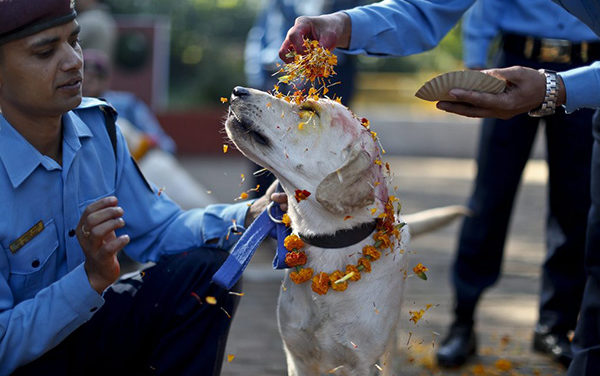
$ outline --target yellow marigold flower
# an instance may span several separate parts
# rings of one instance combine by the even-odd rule
[[[298,266],[305,265],[307,261],[307,257],[305,253],[296,251],[291,251],[286,254],[285,258],[285,262],[287,266],[292,267]]]
[[[291,225],[291,220],[288,214],[286,213],[284,213],[282,217],[282,221],[285,226],[288,227]]]
[[[509,360],[505,359],[499,359],[495,362],[495,366],[498,370],[505,371],[510,371],[512,368],[512,364]]]
[[[362,270],[368,273],[371,272],[371,265],[369,260],[363,257],[362,257],[358,259],[357,263],[357,267],[363,266],[362,267],[364,268]]]
[[[336,271],[332,273],[329,277],[331,288],[336,291],[342,291],[346,290],[348,286],[348,282],[347,281],[341,282],[336,284],[335,282],[340,279],[344,277],[344,275],[341,271],[337,270]]]
[[[426,311],[422,309],[418,311],[409,311],[409,313],[411,316],[409,320],[417,324],[418,322],[423,316],[425,312]]]
[[[381,255],[381,252],[374,247],[375,246],[368,245],[364,247],[363,247],[362,251],[364,256],[369,256],[371,257],[371,261],[375,261],[379,259]]]
[[[225,144],[223,146],[223,153],[227,153],[228,149],[229,146]]]
[[[327,273],[322,272],[312,278],[312,284],[311,286],[312,290],[320,295],[323,295],[327,293],[329,288],[329,281],[330,283],[329,277]]]
[[[296,235],[292,234],[287,236],[284,240],[284,247],[289,251],[293,251],[294,249],[298,250],[302,248],[304,245],[303,241]]]
[[[346,274],[352,273],[353,272],[354,273],[352,277],[349,279],[352,281],[357,281],[361,279],[361,275],[360,272],[356,266],[352,265],[346,265]]]
[[[221,103],[225,103],[229,100],[227,98],[223,97],[220,98]]]
[[[206,302],[211,305],[215,305],[217,302],[216,298],[212,296],[206,296],[205,299]]]
[[[298,125],[298,129],[301,130],[303,130],[304,126],[306,123],[304,122],[300,122]]]
[[[314,273],[313,269],[311,268],[302,268],[298,271],[294,271],[290,272],[290,278],[294,283],[299,284],[303,283],[311,279]]]

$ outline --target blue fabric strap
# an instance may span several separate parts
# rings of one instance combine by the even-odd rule
[[[278,245],[277,249],[277,253],[273,262],[273,267],[279,269],[286,268],[285,259],[286,250],[283,245],[285,238],[289,231],[284,224],[273,222],[269,216],[268,209],[260,214],[250,226],[249,226],[231,251],[229,256],[217,272],[212,276],[212,282],[226,289],[233,287],[241,277],[243,272],[257,249],[267,235],[276,236]],[[280,218],[283,214],[278,205],[273,205],[272,212],[276,218]]]

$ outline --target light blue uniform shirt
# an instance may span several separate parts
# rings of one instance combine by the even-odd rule
[[[155,261],[163,254],[177,253],[203,246],[229,249],[239,238],[232,229],[236,220],[238,231],[242,230],[248,206],[246,202],[233,205],[216,205],[184,212],[164,194],[159,195],[156,189],[149,187],[133,162],[122,135],[118,132],[116,159],[104,122],[104,117],[98,106],[106,103],[95,99],[84,99],[81,106],[63,116],[62,166],[52,159],[41,154],[0,115],[0,206],[3,218],[0,224],[0,375],[8,374],[17,367],[33,360],[58,343],[91,317],[104,301],[90,285],[83,266],[84,255],[76,237],[68,234],[76,227],[83,211],[91,203],[105,196],[116,195],[123,210],[126,227],[117,231],[117,235],[128,233],[132,241],[124,248],[127,254],[139,261]],[[15,241],[40,222],[34,235],[17,247]]]
[[[572,42],[598,42],[598,36],[586,25],[558,5],[547,0],[477,0],[465,15],[462,26],[463,36],[463,54],[465,67],[486,67],[488,51],[492,41],[499,33],[511,33],[526,36],[532,36],[538,38],[548,38],[568,40]]]
[[[475,0],[385,0],[380,2],[344,11],[351,17],[352,35],[347,53],[355,54],[405,56],[422,52],[435,47],[447,32],[455,25],[466,10],[473,4]],[[597,62],[587,67],[561,73],[566,88],[567,96],[566,110],[571,111],[584,107],[600,108],[600,63]],[[554,0],[591,28],[596,34],[600,35],[600,2],[579,0]]]

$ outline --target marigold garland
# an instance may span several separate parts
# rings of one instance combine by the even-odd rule
[[[291,234],[284,239],[284,245],[288,252],[285,259],[286,264],[290,267],[294,267],[296,269],[290,272],[289,276],[294,283],[300,284],[312,279],[311,289],[318,294],[323,295],[327,293],[330,288],[335,291],[343,291],[347,289],[350,281],[354,282],[361,279],[361,272],[369,273],[372,269],[371,263],[378,260],[381,256],[381,249],[390,248],[393,246],[392,238],[400,239],[400,229],[404,223],[396,224],[393,207],[394,197],[390,196],[385,206],[384,213],[378,217],[375,234],[373,236],[375,244],[363,246],[362,255],[357,261],[356,265],[346,265],[344,271],[336,270],[330,274],[323,272],[315,274],[312,268],[302,268],[301,265],[305,265],[307,261],[307,255],[299,250],[305,245],[302,240],[295,234]]]

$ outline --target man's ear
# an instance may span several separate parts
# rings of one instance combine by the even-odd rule
[[[353,147],[349,157],[345,164],[337,170],[329,174],[318,186],[316,192],[316,200],[328,210],[331,212],[342,215],[347,214],[364,207],[374,202],[374,190],[372,182],[372,173],[373,163],[370,156],[365,150],[360,147]]]

